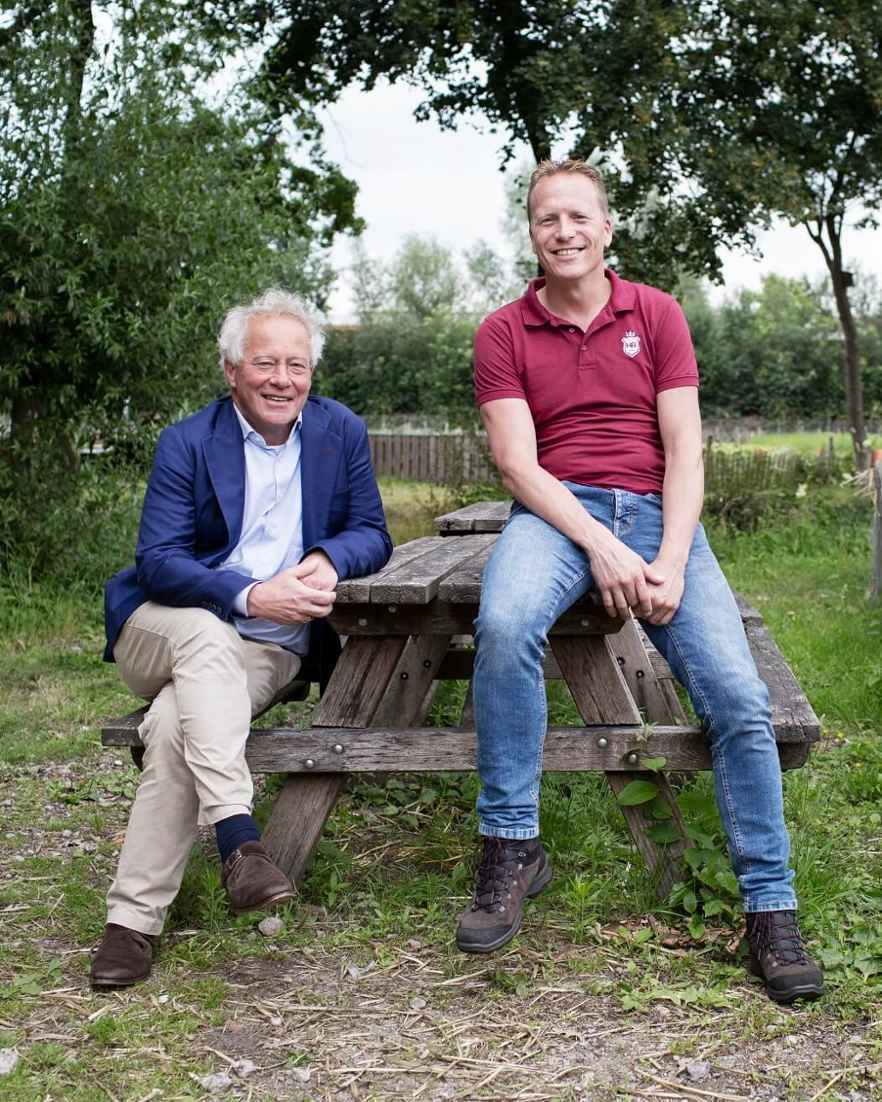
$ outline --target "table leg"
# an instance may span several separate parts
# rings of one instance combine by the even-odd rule
[[[618,635],[609,636],[567,637],[552,637],[551,644],[563,677],[586,724],[641,724],[643,720],[629,686],[629,678],[633,676],[634,683],[647,682],[644,699],[649,700],[659,716],[666,705],[663,697],[652,689],[655,676],[639,637],[619,642]],[[633,841],[656,882],[656,892],[661,899],[667,898],[672,885],[684,876],[679,859],[688,843],[685,826],[674,794],[663,774],[610,771],[605,774],[612,792],[617,796],[632,779],[651,779],[659,788],[659,795],[668,804],[682,840],[669,845],[658,845],[647,833],[654,823],[646,819],[642,806],[620,806]],[[635,677],[638,670],[643,674],[640,678]],[[629,627],[636,633],[636,624]],[[616,660],[625,656],[623,663]]]
[[[449,637],[350,637],[314,716],[313,727],[409,726],[421,722],[430,697],[429,691],[436,672],[448,648]],[[264,844],[281,868],[296,882],[302,879],[327,819],[345,784],[346,774],[322,773],[318,774],[289,774],[274,804],[264,835]]]

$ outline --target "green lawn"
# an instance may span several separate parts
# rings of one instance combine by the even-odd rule
[[[530,905],[522,934],[503,955],[475,962],[451,948],[454,918],[468,898],[475,838],[474,776],[402,776],[353,784],[332,816],[299,904],[286,910],[282,932],[268,940],[257,932],[258,917],[229,918],[224,907],[210,840],[195,851],[153,979],[125,994],[96,996],[86,987],[87,951],[97,938],[136,776],[126,756],[98,746],[99,717],[127,710],[130,700],[111,667],[102,663],[99,594],[94,588],[45,584],[0,589],[0,801],[4,809],[5,847],[0,859],[0,1048],[16,1047],[20,1066],[0,1081],[0,1101],[207,1098],[209,1089],[192,1078],[225,1072],[241,1056],[258,1065],[239,1085],[255,1099],[438,1097],[510,1099],[535,1081],[543,1098],[640,1098],[662,1078],[675,1083],[684,1058],[708,1060],[716,1077],[696,1086],[737,1097],[807,1099],[836,1075],[823,1099],[873,1098],[882,1055],[882,815],[882,612],[867,602],[869,504],[846,489],[813,489],[750,534],[710,525],[711,539],[734,586],[759,608],[823,720],[824,738],[806,767],[786,777],[785,790],[805,932],[828,968],[828,997],[798,1012],[778,1010],[746,977],[738,953],[738,922],[726,908],[697,922],[675,904],[658,904],[602,777],[549,776],[544,781],[542,830],[557,872],[553,887]],[[382,488],[398,539],[413,536],[453,503],[443,490],[387,481]],[[720,833],[708,777],[699,777],[681,795],[688,819],[711,855],[719,851]],[[451,683],[435,697],[434,721],[449,722],[456,713],[464,686]],[[556,686],[551,704],[554,718],[567,716],[572,705]],[[298,706],[292,722],[308,723],[308,707]],[[701,918],[700,866],[693,911]]]

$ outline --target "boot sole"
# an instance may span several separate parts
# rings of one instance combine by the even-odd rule
[[[780,1005],[788,1005],[799,999],[814,1000],[823,996],[824,992],[823,982],[798,985],[788,991],[776,991],[769,986],[759,965],[752,957],[749,962],[749,971],[755,976],[763,980],[766,993],[770,999]]]
[[[457,946],[460,950],[467,953],[490,953],[503,946],[513,939],[520,930],[523,918],[523,911],[518,916],[516,923],[492,943],[484,943],[480,945],[472,943],[461,943],[458,936],[456,942]],[[536,877],[526,893],[526,898],[533,898],[539,895],[550,883],[553,874],[550,862],[546,860],[544,868],[538,872]]]
[[[274,909],[279,906],[296,898],[296,891],[285,891],[277,894],[266,899],[244,907],[235,908],[230,906],[231,913],[236,916],[261,910],[269,910]]]

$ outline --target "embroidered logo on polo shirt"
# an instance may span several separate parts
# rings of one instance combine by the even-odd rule
[[[635,331],[628,330],[621,339],[624,354],[630,358],[637,356],[640,350],[640,338]]]

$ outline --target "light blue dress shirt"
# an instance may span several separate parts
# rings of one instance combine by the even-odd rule
[[[278,624],[272,621],[247,616],[247,597],[255,583],[268,580],[285,568],[296,565],[303,556],[301,470],[301,416],[297,419],[285,444],[272,446],[247,422],[235,405],[235,412],[242,430],[246,470],[245,497],[241,535],[236,547],[219,568],[232,568],[257,580],[238,594],[234,603],[234,624],[241,636],[258,641],[274,643],[303,656],[308,650],[309,624]]]

